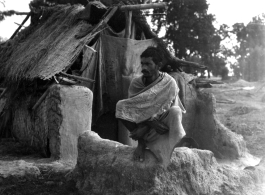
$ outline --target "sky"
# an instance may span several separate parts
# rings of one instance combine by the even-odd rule
[[[261,13],[265,13],[265,0],[206,0],[209,5],[208,13],[214,14],[219,25],[220,24],[226,24],[230,26],[231,26],[236,23],[244,23],[246,24],[250,22],[254,16],[260,15]]]
[[[215,15],[217,21],[216,25],[226,24],[231,26],[235,23],[240,23],[242,22],[246,24],[251,21],[253,17],[262,13],[265,13],[265,0],[206,0],[209,5],[208,13],[211,13]],[[14,17],[9,17],[0,23],[0,36],[4,38],[9,38],[18,27],[18,26],[15,22],[20,24],[26,16],[12,16]],[[0,3],[0,11],[6,10],[10,10],[10,9],[18,11],[25,12],[29,11],[28,3],[32,0],[5,0],[5,7]]]
[[[19,16],[16,15],[11,17],[6,17],[6,19],[0,22],[0,37],[6,38],[9,39],[18,27],[18,25],[13,22],[15,22],[21,24],[24,19],[26,16],[27,15]],[[23,12],[29,12],[30,10],[28,5],[31,0],[5,0],[5,8],[0,2],[0,9],[1,11],[6,10],[13,10]],[[29,22],[25,24],[29,26]],[[0,1],[4,1],[2,0],[0,0]]]

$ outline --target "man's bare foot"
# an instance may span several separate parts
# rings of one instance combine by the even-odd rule
[[[138,145],[134,152],[133,157],[134,160],[138,161],[143,162],[145,158],[145,147],[146,147],[142,140],[138,140]]]

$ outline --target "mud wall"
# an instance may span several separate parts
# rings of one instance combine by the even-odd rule
[[[49,156],[56,159],[60,159],[76,161],[77,155],[77,139],[80,134],[87,130],[91,130],[92,110],[92,104],[93,94],[88,88],[80,86],[74,86],[54,85],[50,87],[49,92],[45,98],[36,110],[31,110],[26,103],[21,102],[21,104],[15,111],[12,130],[15,137],[21,142],[41,152],[45,156]]]
[[[198,89],[187,83],[186,79],[186,98],[185,96],[186,104],[185,103],[187,112],[183,116],[183,120],[182,122],[185,130],[188,136],[193,138],[197,141],[200,149],[206,149],[212,151],[217,158],[231,158],[235,159],[241,156],[244,156],[246,152],[246,145],[244,140],[242,136],[235,133],[225,127],[221,124],[216,115],[216,100],[213,94],[207,93],[202,90],[204,89]]]
[[[256,188],[256,180],[253,171],[243,170],[237,170],[228,166],[223,166],[218,164],[212,152],[207,150],[190,149],[185,147],[176,148],[173,153],[170,165],[165,168],[159,164],[154,156],[148,151],[146,151],[146,158],[144,162],[132,161],[134,148],[120,143],[100,138],[97,134],[92,131],[87,131],[80,136],[78,142],[78,162],[76,165],[74,173],[79,193],[83,195],[102,194],[117,195],[115,194],[146,195],[155,195],[160,194],[167,195],[171,194],[192,195],[197,195],[201,194],[208,195],[219,195],[223,194],[238,195],[248,195],[253,194],[258,195],[254,191]]]

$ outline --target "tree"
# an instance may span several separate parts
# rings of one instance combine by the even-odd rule
[[[166,33],[164,38],[170,43],[171,43],[175,51],[176,56],[181,59],[192,59],[189,57],[195,56],[199,56],[201,63],[207,66],[212,71],[219,74],[220,71],[218,69],[222,67],[215,66],[221,61],[225,59],[216,56],[220,51],[220,42],[228,36],[227,25],[222,25],[219,29],[215,29],[213,25],[214,20],[215,20],[213,15],[207,13],[208,7],[206,0],[162,0],[168,3],[168,9],[165,15],[157,15],[163,11],[161,10],[155,10],[152,20],[153,24],[156,26],[155,31],[157,34],[161,30],[162,26],[166,26]],[[224,60],[221,64],[225,63]],[[218,62],[216,65],[216,60]]]
[[[243,73],[243,77],[245,80],[252,81],[256,81],[263,80],[265,75],[265,48],[264,48],[260,46],[256,46],[255,48],[250,48],[249,54],[246,58],[245,61],[246,62],[241,64]]]
[[[245,80],[252,81],[262,80],[265,75],[265,59],[264,55],[265,49],[265,13],[260,16],[254,17],[251,22],[246,25],[241,23],[237,23],[233,25],[233,30],[237,37],[237,41],[239,42],[239,46],[235,48],[235,55],[237,56],[239,69]]]

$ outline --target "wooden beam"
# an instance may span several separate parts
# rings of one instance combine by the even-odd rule
[[[180,64],[180,65],[184,67],[187,66],[194,68],[203,69],[207,69],[207,67],[203,65],[198,64],[198,63],[187,61],[181,60],[176,58],[172,61],[175,61]]]
[[[11,39],[13,39],[19,31],[29,18],[31,15],[30,11],[28,14],[18,28],[13,34],[10,38]]]
[[[16,22],[14,22],[16,25],[20,26],[20,24]],[[25,28],[27,26],[21,26]]]
[[[61,72],[60,74],[63,76],[71,78],[82,81],[88,82],[92,83],[90,82],[94,83],[95,81],[91,79],[86,78],[78,76],[72,75],[66,74],[68,73]]]
[[[151,13],[147,13],[142,15],[147,16],[160,15],[167,15],[164,13],[155,13],[149,14]],[[140,17],[142,16],[138,16],[136,17]]]
[[[50,88],[48,88],[42,95],[36,103],[32,108],[33,111],[37,110],[35,109],[38,108],[40,104],[41,104],[48,94],[50,90]]]
[[[135,22],[132,21],[131,32],[130,38],[133,39],[135,39],[135,31],[136,27]]]
[[[138,10],[147,9],[165,8],[167,7],[167,3],[152,3],[148,4],[144,4],[130,5],[125,5],[120,7],[120,10],[123,11],[127,10],[128,11]]]
[[[17,12],[16,10],[15,14],[18,15],[27,15],[31,12]]]
[[[130,38],[131,33],[131,29],[132,17],[132,11],[125,11],[126,17],[126,23],[125,32],[125,36],[123,37],[127,38]]]

